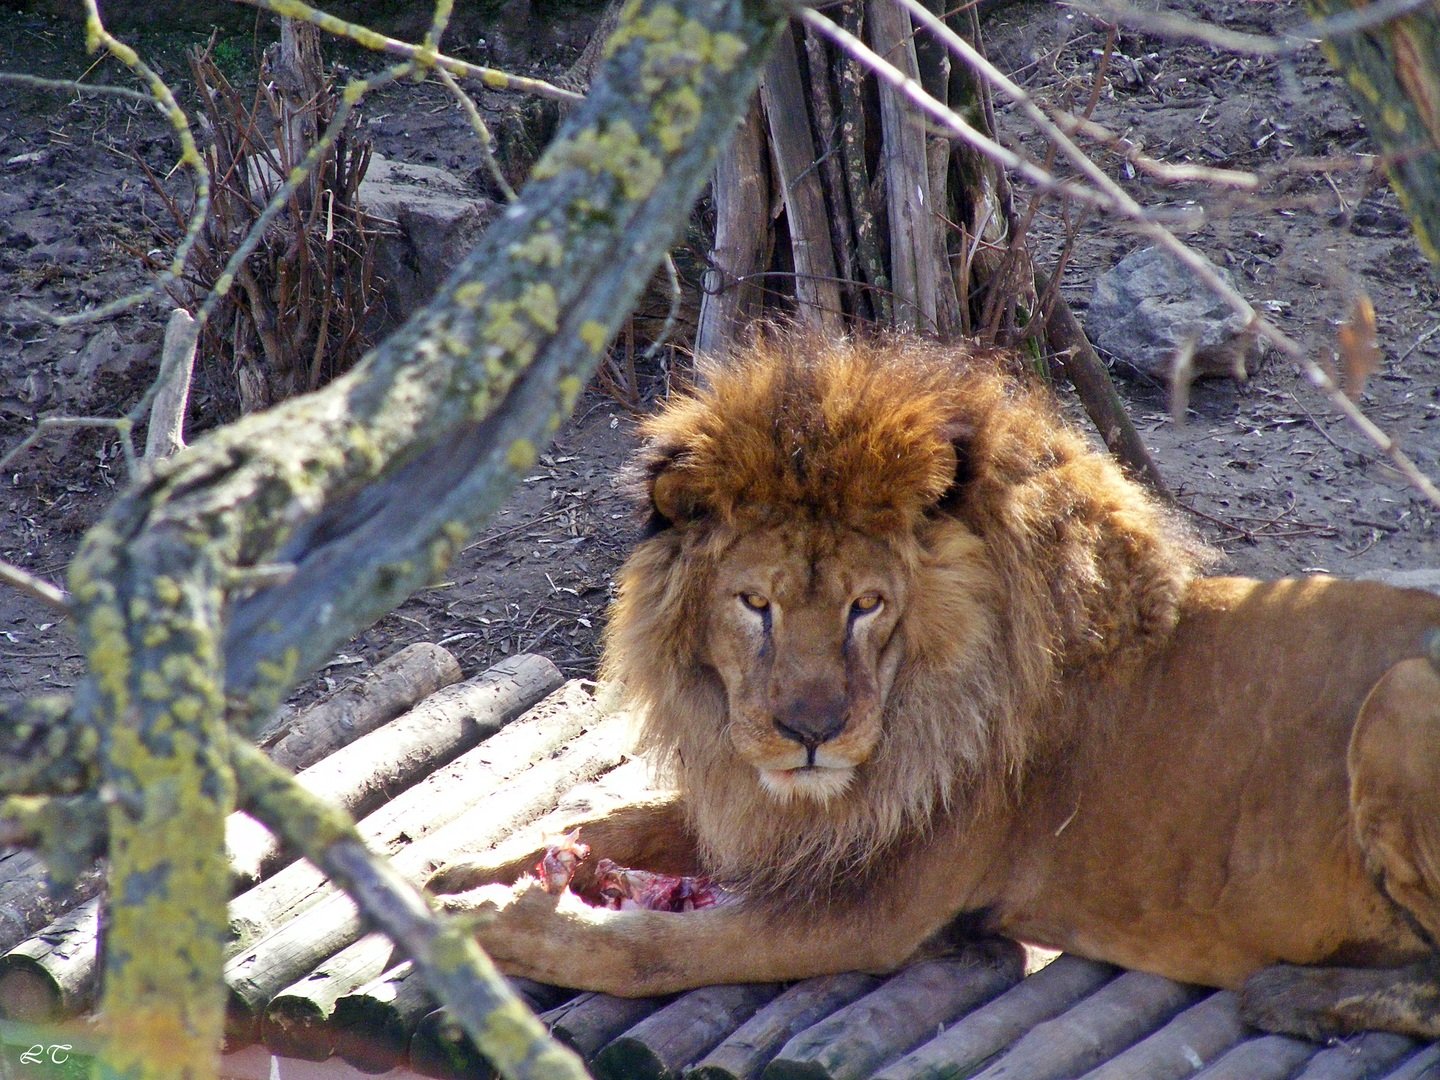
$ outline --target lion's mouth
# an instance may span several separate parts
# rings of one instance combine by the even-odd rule
[[[762,768],[758,770],[762,785],[768,793],[782,801],[789,801],[796,798],[809,798],[823,803],[838,797],[848,788],[854,773],[853,767],[845,766],[839,767],[816,764],[807,764],[791,768]]]

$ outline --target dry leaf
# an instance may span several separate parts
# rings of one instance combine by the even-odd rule
[[[1337,341],[1346,395],[1357,400],[1363,392],[1366,380],[1380,368],[1380,353],[1376,339],[1376,318],[1372,300],[1362,291],[1353,300],[1348,318],[1337,328]]]
[[[1173,358],[1170,375],[1170,410],[1172,422],[1179,428],[1185,425],[1191,386],[1196,376],[1196,367],[1194,362],[1195,342],[1191,339],[1183,342]]]

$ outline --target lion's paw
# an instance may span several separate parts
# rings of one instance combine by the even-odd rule
[[[1246,1023],[1265,1031],[1292,1035],[1320,1042],[1345,1031],[1347,1027],[1334,1014],[1334,1007],[1343,992],[1334,982],[1337,971],[1288,965],[1277,965],[1258,972],[1247,980],[1240,993],[1241,1014]]]
[[[462,861],[441,866],[425,881],[424,888],[429,894],[439,895],[463,893],[497,880],[494,869],[482,863],[473,861]]]
[[[483,950],[507,973],[564,985],[572,981],[577,967],[585,953],[588,916],[594,910],[570,893],[550,894],[539,880],[527,876],[512,886],[489,884],[461,893],[437,897],[443,910],[463,918]]]

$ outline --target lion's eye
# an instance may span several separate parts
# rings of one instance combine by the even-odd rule
[[[757,593],[742,593],[738,596],[742,604],[751,611],[759,613],[767,611],[771,605],[767,597]]]
[[[851,605],[851,617],[870,614],[878,610],[882,605],[883,599],[878,593],[867,593],[856,598]]]

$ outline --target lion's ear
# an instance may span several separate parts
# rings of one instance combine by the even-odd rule
[[[645,463],[652,516],[646,534],[652,535],[667,528],[688,523],[705,515],[705,508],[682,466],[684,451],[656,448]]]
[[[949,484],[934,505],[934,509],[946,512],[954,511],[963,499],[964,489],[974,476],[972,465],[973,458],[972,446],[978,430],[972,421],[955,417],[941,428],[941,433],[954,455],[954,464]]]

